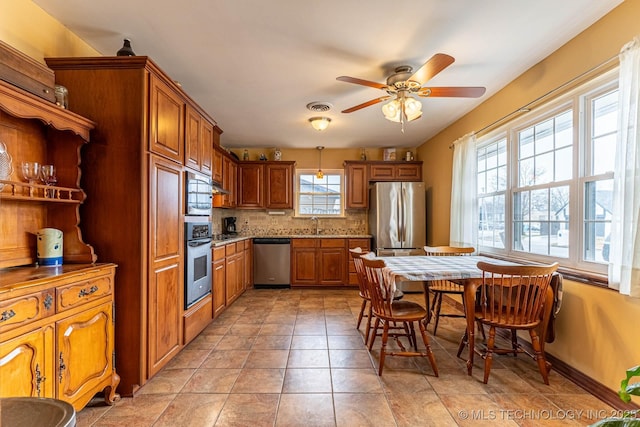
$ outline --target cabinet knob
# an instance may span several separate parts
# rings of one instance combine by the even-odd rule
[[[8,320],[16,315],[15,311],[12,309],[8,310],[5,310],[2,314],[0,318],[0,322],[6,321]]]

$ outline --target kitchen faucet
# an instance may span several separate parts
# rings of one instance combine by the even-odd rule
[[[319,235],[320,229],[318,228],[319,224],[319,218],[316,216],[312,216],[310,219],[313,221],[315,221],[315,235]]]

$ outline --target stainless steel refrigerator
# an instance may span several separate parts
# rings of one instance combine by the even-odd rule
[[[373,238],[373,247],[379,256],[393,256],[424,255],[423,247],[426,243],[426,220],[425,187],[423,182],[379,182],[370,187],[369,231]]]

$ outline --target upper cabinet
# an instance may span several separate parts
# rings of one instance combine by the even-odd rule
[[[150,80],[150,150],[160,155],[176,161],[182,164],[184,156],[184,144],[183,140],[184,130],[184,114],[185,102],[180,95],[154,75],[152,74]]]
[[[390,181],[422,181],[422,161],[344,161],[346,184],[346,209],[365,209],[369,207],[368,192],[368,187],[370,182]]]
[[[243,161],[238,163],[238,207],[250,209],[293,209],[293,178],[295,162],[291,161]]]
[[[212,173],[212,153],[214,137],[214,126],[191,105],[187,105],[185,114],[186,120],[184,148],[185,146],[185,158],[184,165],[194,170],[199,171],[209,177]]]

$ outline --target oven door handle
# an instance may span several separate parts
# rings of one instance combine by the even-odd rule
[[[198,247],[203,245],[207,245],[211,243],[212,241],[212,239],[207,239],[205,240],[190,241],[186,244],[191,247]]]

